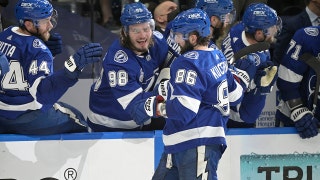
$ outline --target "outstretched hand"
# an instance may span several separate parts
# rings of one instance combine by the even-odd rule
[[[263,95],[269,94],[272,90],[274,84],[278,76],[277,71],[277,66],[274,66],[272,62],[269,62],[262,66],[262,68],[258,69],[256,75],[254,79],[254,83],[256,84],[257,92]]]
[[[70,76],[68,77],[73,78],[77,78],[85,66],[92,63],[97,62],[101,59],[103,47],[98,43],[88,43],[80,48],[74,55],[70,56],[70,58],[69,59],[65,61],[65,67],[68,71],[67,72]]]
[[[161,108],[161,104],[162,106],[164,102],[164,98],[162,96],[158,95],[159,96],[152,96],[146,99],[139,100],[134,106],[131,111],[131,115],[133,119],[138,125],[142,125],[152,117],[156,117],[165,116],[165,113],[163,113],[163,108]]]

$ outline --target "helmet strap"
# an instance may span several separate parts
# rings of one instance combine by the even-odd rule
[[[33,24],[37,31],[38,32],[34,33],[28,30],[25,25],[21,26],[21,28],[22,28],[27,31],[27,32],[33,36],[38,37],[40,39],[42,39],[41,34],[40,35],[38,27],[35,22],[33,22]]]

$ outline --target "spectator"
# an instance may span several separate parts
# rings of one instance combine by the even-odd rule
[[[1,80],[0,109],[0,127],[2,127],[1,133],[34,134],[52,134],[74,132],[87,132],[87,127],[83,115],[75,108],[65,103],[57,102],[66,91],[77,82],[82,69],[89,63],[95,62],[99,61],[102,54],[102,48],[100,44],[92,43],[86,45],[81,48],[65,62],[65,68],[59,71],[53,72],[53,55],[43,41],[49,40],[50,32],[56,25],[56,15],[57,13],[48,0],[19,0],[16,5],[16,16],[19,26],[12,26],[0,33],[0,41],[7,46],[1,46],[0,50],[4,53],[9,61],[10,67],[10,71],[3,76]]]
[[[99,79],[92,85],[90,93],[89,106],[91,112],[88,116],[88,124],[92,131],[108,131],[131,130],[149,130],[153,129],[150,118],[143,124],[136,124],[133,119],[130,113],[135,103],[140,100],[152,96],[155,92],[151,91],[153,87],[159,71],[159,67],[164,61],[167,55],[168,47],[166,42],[161,33],[154,31],[154,23],[151,13],[142,2],[126,4],[120,19],[122,24],[120,39],[115,41],[109,48],[104,58],[102,70]]]
[[[179,11],[177,8],[178,7],[176,3],[173,2],[168,0],[161,3],[157,6],[156,7],[154,11],[155,29],[162,33],[164,33],[165,30],[168,23],[169,22],[177,15]]]
[[[273,53],[273,60],[276,64],[280,64],[283,57],[285,53],[289,43],[295,32],[299,29],[304,27],[313,26],[319,25],[320,22],[318,22],[318,17],[320,17],[320,6],[318,1],[309,0],[305,0],[306,7],[305,8],[302,12],[294,16],[286,18],[287,19],[283,22],[283,26],[281,32],[277,38],[277,40],[274,46]]]
[[[243,14],[242,21],[231,28],[229,33],[222,43],[222,50],[224,54],[228,59],[229,63],[233,65],[233,57],[239,50],[256,43],[261,42],[267,42],[271,43],[274,41],[274,37],[280,29],[281,25],[281,20],[277,15],[276,11],[265,4],[261,3],[254,3],[249,6]],[[255,59],[257,71],[254,81],[249,83],[249,88],[245,94],[240,105],[231,107],[231,111],[228,123],[228,127],[254,127],[256,121],[264,108],[266,100],[266,95],[270,93],[277,76],[277,67],[272,64],[269,50],[266,50],[250,54],[246,57],[251,57]],[[262,13],[255,13],[260,12]]]
[[[114,14],[117,14],[112,12],[114,12],[112,8],[113,5],[118,6],[116,9],[119,9],[121,4],[119,1],[121,0],[115,0],[117,1],[111,0],[99,0],[100,6],[101,17],[101,21],[100,24],[104,27],[110,30],[111,30],[112,33],[118,33],[118,32],[120,28],[118,24],[116,18],[115,20]]]
[[[319,68],[316,64],[312,67],[307,64],[301,59],[301,55],[308,53],[312,56],[319,57],[320,51],[320,34],[319,36],[320,26],[312,26],[297,30],[289,44],[286,52],[279,66],[279,77],[277,81],[277,86],[281,94],[280,97],[280,101],[276,113],[276,121],[279,122],[278,126],[293,127],[295,126],[301,138],[310,138],[316,136],[318,133],[318,128],[320,116],[320,103],[319,96],[314,94],[319,93],[319,89],[316,89],[316,81],[318,81],[318,75],[314,69],[315,68]],[[320,62],[311,59],[311,61]]]
[[[166,122],[163,132],[164,151],[159,164],[153,176],[153,180],[160,179],[182,179],[186,180],[203,179],[208,179],[217,180],[217,169],[219,161],[226,148],[225,129],[226,120],[225,116],[229,115],[229,104],[235,105],[241,100],[242,94],[242,88],[235,80],[228,68],[226,59],[220,50],[208,47],[210,40],[210,21],[206,13],[200,9],[193,8],[182,12],[172,21],[172,35],[177,43],[181,46],[181,55],[172,64],[170,68],[171,77],[169,81],[163,81],[162,85],[167,84],[168,89],[164,88],[168,92],[137,101],[132,111],[133,118],[137,124],[142,124],[151,117],[166,117]],[[254,62],[245,61],[249,67],[255,69]]]
[[[3,29],[2,20],[1,11],[2,13],[2,8],[7,6],[9,2],[9,0],[0,0],[0,33]]]

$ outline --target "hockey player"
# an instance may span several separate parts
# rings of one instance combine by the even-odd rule
[[[309,53],[315,57],[319,58],[320,54],[320,34],[319,36],[320,26],[310,26],[312,27],[301,28],[296,32],[290,42],[285,55],[284,56],[279,67],[279,77],[277,81],[277,86],[280,92],[280,101],[276,113],[276,121],[281,122],[281,126],[287,126],[285,127],[295,126],[301,138],[310,138],[316,136],[318,133],[318,125],[320,117],[320,105],[319,94],[317,97],[318,99],[316,104],[313,104],[315,91],[319,91],[319,89],[315,89],[315,85],[319,75],[315,74],[315,70],[312,68],[319,68],[319,66],[311,67],[301,60],[300,56],[305,53]]]
[[[164,61],[166,57],[168,49],[168,45],[160,32],[154,31],[154,23],[151,12],[146,8],[144,4],[138,2],[134,3],[126,4],[124,8],[120,19],[122,24],[120,39],[115,41],[109,48],[104,58],[103,64],[103,68],[101,72],[100,77],[91,87],[89,105],[91,111],[88,117],[88,124],[92,131],[146,130],[150,130],[150,119],[142,124],[137,125],[130,114],[134,104],[138,101],[154,95],[152,89],[159,73],[159,67]]]
[[[180,46],[182,55],[177,58],[172,64],[170,68],[171,77],[167,86],[167,92],[157,96],[153,96],[136,102],[131,110],[132,117],[137,124],[142,124],[151,117],[166,117],[166,122],[163,132],[164,151],[159,165],[152,179],[182,179],[186,180],[203,179],[217,179],[217,169],[218,163],[226,147],[225,133],[226,129],[226,118],[229,114],[229,104],[234,105],[240,102],[244,88],[236,82],[232,74],[229,70],[226,59],[220,50],[207,47],[211,39],[210,32],[210,22],[206,13],[200,9],[193,8],[182,12],[173,20],[171,30],[171,35]],[[243,61],[242,67],[248,72],[247,76],[250,80],[256,67],[253,61]]]
[[[232,27],[229,33],[222,43],[222,50],[227,59],[230,64],[233,64],[233,57],[236,52],[250,45],[265,41],[271,43],[274,41],[274,37],[281,28],[281,20],[277,15],[276,11],[265,4],[261,3],[253,3],[245,11],[241,22]],[[275,81],[277,77],[277,67],[272,64],[269,50],[249,54],[248,56],[254,58],[257,68],[257,73],[254,79],[251,83],[248,91],[244,95],[242,102],[238,105],[231,108],[230,118],[228,122],[228,127],[254,127],[256,121],[264,108],[267,94],[270,93]]]
[[[220,42],[217,47],[216,41],[221,42],[221,40],[228,32],[228,30],[234,21],[235,13],[235,9],[234,9],[232,0],[219,0],[215,1],[197,0],[195,3],[195,7],[201,9],[207,13],[209,17],[210,21],[210,33],[212,37],[208,47],[216,48],[220,48]],[[172,62],[179,56],[181,51],[180,47],[170,36],[170,31],[172,24],[170,21],[165,31],[163,34],[166,39],[169,46],[168,54],[164,68],[169,67]]]
[[[212,35],[212,41],[211,46],[213,42],[220,49],[221,47],[221,42],[227,34],[232,24],[234,23],[236,12],[233,5],[233,1],[231,0],[217,0],[213,1],[201,0],[197,0],[196,3],[196,8],[200,8],[201,9],[207,13],[210,19],[210,28]]]
[[[73,132],[87,132],[85,120],[82,114],[73,107],[62,102],[56,103],[66,91],[78,81],[78,77],[84,67],[89,63],[95,62],[99,61],[102,55],[102,48],[100,44],[90,43],[81,48],[65,62],[65,67],[61,70],[53,72],[53,55],[44,43],[49,37],[49,33],[56,24],[56,12],[48,0],[18,0],[15,11],[19,27],[12,26],[0,33],[0,51],[4,53],[9,61],[10,69],[1,79],[0,108],[0,121],[1,133],[34,134],[51,134]]]

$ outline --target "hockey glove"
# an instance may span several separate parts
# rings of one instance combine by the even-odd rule
[[[163,100],[167,100],[169,92],[169,80],[162,80],[159,84],[155,86],[153,91],[155,96],[159,95],[163,97],[165,99]]]
[[[0,76],[2,76],[9,71],[9,63],[7,58],[0,50]]]
[[[291,119],[294,121],[295,125],[296,128],[301,138],[305,139],[306,138],[310,138],[316,136],[318,133],[318,120],[315,118],[314,117],[311,111],[310,111],[305,107],[298,107],[291,112]]]
[[[74,55],[70,56],[70,58],[69,59],[65,61],[65,68],[67,69],[67,73],[69,77],[73,79],[78,77],[80,73],[86,65],[91,63],[98,62],[100,59],[102,55],[102,51],[103,49],[99,43],[88,43],[80,48]]]
[[[273,66],[273,64],[271,61],[272,65],[271,66],[261,69],[257,70],[256,77],[255,75],[254,81],[256,85],[256,92],[262,95],[266,95],[269,94],[272,90],[274,84],[278,76],[277,73],[277,66]]]
[[[47,47],[48,47],[51,52],[53,56],[57,56],[56,55],[61,53],[62,51],[62,42],[61,35],[58,33],[52,33],[51,35],[50,33],[50,38],[45,43]]]
[[[156,81],[155,85],[157,85],[161,82],[167,80],[171,79],[170,78],[170,68],[163,68],[160,72],[160,73]]]
[[[162,96],[158,95],[159,96],[152,96],[146,99],[143,99],[137,102],[134,106],[131,112],[131,115],[133,119],[138,125],[142,125],[152,117],[156,118],[162,116],[166,116],[165,106],[164,99]]]
[[[256,72],[255,58],[254,56],[249,54],[250,55],[245,56],[234,63],[235,71],[233,73],[236,79],[240,79],[240,83],[245,91],[246,89],[247,91],[250,82],[253,77],[255,76]]]
[[[155,96],[157,95],[161,95],[166,101],[168,94],[168,87],[170,76],[170,68],[163,68],[160,72],[160,73],[154,86],[153,91]]]

